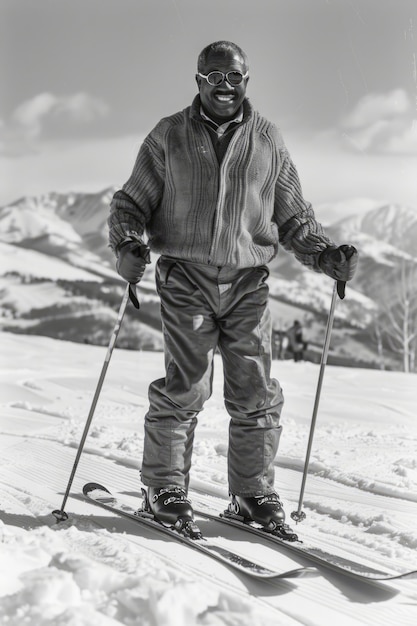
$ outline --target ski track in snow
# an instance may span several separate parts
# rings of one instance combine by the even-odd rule
[[[147,408],[147,386],[151,380],[162,375],[163,355],[115,351],[66,508],[71,520],[56,525],[50,511],[60,507],[105,354],[103,348],[2,333],[2,345],[0,450],[2,470],[0,476],[0,625],[73,626],[89,625],[210,626],[312,626],[343,625],[408,626],[417,622],[417,580],[364,584],[321,568],[316,578],[260,582],[254,581],[130,521],[117,518],[83,500],[80,492],[85,481],[99,481],[139,506],[140,500],[139,466],[143,447],[143,418]],[[414,375],[327,367],[303,508],[308,518],[296,528],[302,537],[338,554],[393,571],[417,569],[416,492],[417,481],[415,405],[416,388]],[[285,505],[287,517],[297,506],[318,367],[308,363],[274,362],[274,373],[283,384],[286,400],[283,416],[284,431],[276,464],[276,487]],[[195,500],[218,512],[227,505],[227,415],[223,407],[221,365],[216,359],[214,393],[200,417],[196,438],[191,485]],[[231,541],[238,552],[268,566],[310,564],[299,557],[272,549],[269,545],[240,532],[229,533],[223,527],[219,543]]]

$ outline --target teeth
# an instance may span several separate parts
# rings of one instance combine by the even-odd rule
[[[228,102],[232,100],[233,100],[233,95],[219,95],[219,94],[215,97],[219,100],[223,102]]]

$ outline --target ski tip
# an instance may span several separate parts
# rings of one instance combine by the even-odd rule
[[[83,494],[87,496],[88,496],[90,492],[97,490],[100,490],[105,492],[110,493],[108,489],[102,485],[98,483],[92,482],[88,483],[86,483],[83,487]]]
[[[289,571],[285,573],[285,578],[302,578],[300,577],[307,578],[311,577],[313,578],[318,577],[323,575],[316,567],[310,566],[305,567],[298,568]]]

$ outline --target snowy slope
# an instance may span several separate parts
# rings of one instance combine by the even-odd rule
[[[315,578],[257,584],[210,560],[156,535],[153,531],[140,532],[131,521],[117,519],[83,501],[79,494],[84,481],[100,480],[135,503],[139,503],[140,482],[138,473],[143,445],[143,419],[147,406],[148,382],[162,374],[163,354],[115,350],[67,507],[70,522],[56,526],[50,512],[60,506],[105,354],[105,349],[44,338],[1,334],[0,518],[0,624],[18,626],[24,623],[39,626],[115,626],[120,624],[148,626],[362,626],[410,626],[417,621],[417,581],[364,585],[322,569]],[[308,518],[297,529],[302,537],[316,539],[339,553],[396,571],[417,568],[416,494],[417,478],[416,376],[398,373],[327,367],[304,506]],[[278,360],[272,365],[285,390],[284,430],[276,470],[276,484],[289,514],[296,506],[319,366]],[[200,418],[195,445],[191,487],[196,499],[202,499],[215,510],[221,510],[227,499],[226,468],[227,417],[222,402],[221,363],[216,357],[214,392]],[[235,549],[272,567],[285,558],[268,546],[237,533],[231,537]]]
[[[5,243],[0,242],[0,264],[2,276],[12,273],[18,274],[22,277],[34,279],[42,278],[46,280],[56,282],[57,280],[78,281],[85,281],[102,282],[102,277],[68,263],[61,259],[35,250],[29,250]],[[115,272],[109,272],[109,275],[116,276]]]

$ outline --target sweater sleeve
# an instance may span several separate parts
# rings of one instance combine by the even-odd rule
[[[110,247],[116,252],[120,242],[131,234],[138,235],[142,238],[153,211],[158,207],[162,196],[164,184],[164,164],[161,145],[158,141],[157,133],[153,131],[144,141],[139,151],[131,176],[120,191],[115,192],[110,205],[110,214],[108,220]]]
[[[316,271],[321,271],[318,265],[318,258],[321,252],[328,247],[336,245],[325,235],[322,225],[317,221],[311,204],[304,199],[297,171],[287,150],[283,149],[281,153],[282,165],[275,189],[275,208],[274,217],[278,227],[280,244],[287,250],[293,253],[298,261]]]

